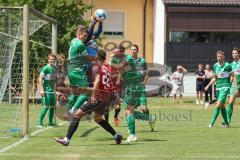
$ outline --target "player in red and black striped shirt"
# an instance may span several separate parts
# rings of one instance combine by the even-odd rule
[[[113,96],[111,92],[111,86],[109,82],[108,76],[105,75],[104,68],[107,64],[105,62],[106,56],[106,52],[103,50],[99,50],[97,53],[97,63],[95,69],[96,70],[95,75],[94,87],[90,89],[92,91],[92,95],[89,101],[75,112],[67,133],[66,137],[62,138],[55,138],[55,140],[65,146],[69,144],[70,140],[75,132],[79,124],[80,119],[86,115],[93,112],[95,122],[98,124],[108,132],[111,133],[116,141],[116,144],[120,144],[122,139],[122,136],[116,132],[108,122],[103,119],[102,118],[103,115],[107,107],[109,107],[109,104],[113,98]]]

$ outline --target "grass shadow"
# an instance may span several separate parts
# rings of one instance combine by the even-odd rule
[[[99,128],[99,126],[96,126],[96,127],[89,129],[80,135],[80,137],[87,137],[90,133]]]

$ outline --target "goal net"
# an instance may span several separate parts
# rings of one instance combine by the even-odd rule
[[[37,114],[31,114],[37,111],[36,107],[39,107],[40,96],[37,89],[37,83],[39,74],[41,67],[47,63],[47,55],[52,52],[56,51],[56,21],[37,11],[27,6],[28,15],[29,39],[29,62],[23,62],[23,44],[24,35],[23,37],[24,23],[24,7],[0,7],[0,125],[0,137],[15,135],[21,135],[22,125],[22,119],[21,117],[23,109],[23,63],[28,63],[29,65],[28,83],[29,101],[30,102],[29,106],[30,114],[27,114],[29,119],[29,123],[27,127],[31,133],[33,131],[37,120]]]

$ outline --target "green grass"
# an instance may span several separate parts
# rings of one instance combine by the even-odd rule
[[[54,159],[61,160],[95,159],[99,160],[112,159],[120,159],[124,160],[128,159],[165,159],[169,160],[176,159],[207,159],[240,159],[239,144],[240,134],[239,102],[235,106],[231,128],[221,128],[222,118],[220,114],[213,129],[206,128],[212,116],[214,106],[210,106],[208,110],[203,109],[203,106],[194,104],[194,98],[186,98],[183,104],[172,104],[172,98],[149,98],[149,104],[150,111],[158,116],[158,120],[156,123],[155,132],[149,132],[150,129],[147,122],[137,121],[136,125],[138,138],[137,142],[130,144],[126,144],[116,145],[110,134],[105,131],[92,122],[82,121],[69,146],[65,147],[54,142],[53,137],[57,136],[65,136],[67,131],[68,123],[60,127],[49,129],[40,133],[21,144],[0,155],[0,160],[23,160],[27,159],[46,160],[50,160]],[[125,139],[128,135],[128,131],[125,120],[120,120],[120,127],[113,127],[119,132],[123,134]],[[31,132],[34,131],[33,125],[36,120],[37,114],[41,107],[31,107],[31,113],[32,123],[29,125],[32,126]],[[0,149],[20,139],[16,137],[12,138],[0,139]],[[113,125],[113,119],[109,120]],[[2,115],[0,106],[0,117]],[[168,119],[164,118],[163,113]],[[113,111],[110,116],[113,117]],[[124,117],[122,112],[122,117]]]

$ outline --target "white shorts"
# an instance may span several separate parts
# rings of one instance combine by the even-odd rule
[[[172,93],[175,94],[180,93],[178,94],[183,94],[184,92],[184,86],[182,85],[178,86],[180,85],[173,85],[173,88]]]

